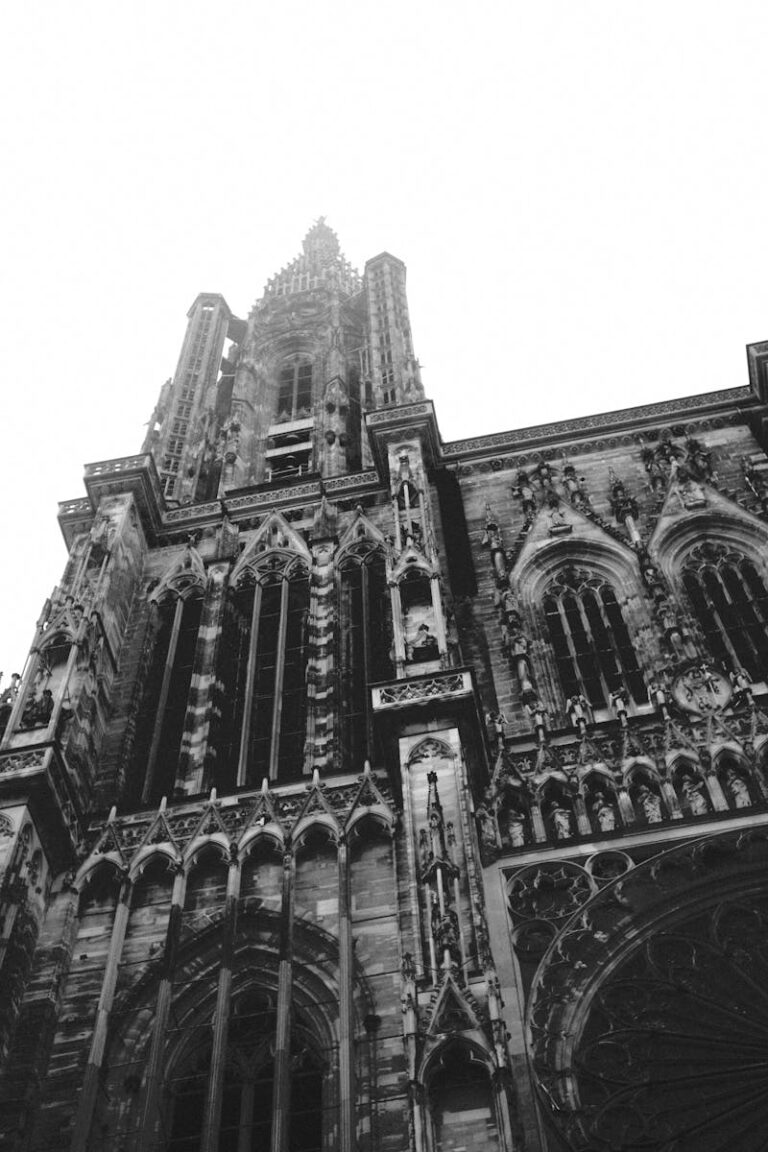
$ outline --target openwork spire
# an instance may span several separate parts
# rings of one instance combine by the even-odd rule
[[[362,287],[361,277],[342,254],[336,233],[326,224],[325,217],[319,217],[308,231],[302,243],[303,252],[267,282],[264,294],[265,298],[295,294],[309,291],[334,284],[344,292],[350,294],[358,293]]]

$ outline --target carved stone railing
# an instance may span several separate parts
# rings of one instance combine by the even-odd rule
[[[98,462],[86,465],[85,472],[85,480],[95,477],[122,473],[139,469],[151,467],[153,457],[149,454],[138,455]]]
[[[90,501],[86,497],[67,501],[59,502],[58,509],[58,517],[83,516],[91,516],[93,512]]]
[[[321,483],[317,480],[281,488],[270,488],[252,492],[239,496],[225,496],[224,503],[228,512],[234,514],[233,519],[252,510],[283,506],[292,502],[302,501],[310,503],[319,501],[323,492],[338,494],[348,492],[353,493],[359,489],[375,487],[381,482],[375,470],[327,479]],[[187,523],[213,516],[220,517],[222,509],[220,501],[194,504],[166,512],[163,518],[163,524]]]
[[[422,678],[398,681],[371,688],[373,707],[375,712],[390,708],[396,708],[414,704],[425,703],[438,699],[468,696],[474,692],[470,671],[447,671]]]

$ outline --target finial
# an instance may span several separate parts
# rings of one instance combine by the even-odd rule
[[[163,814],[166,810],[167,802],[167,798],[164,794],[161,798],[159,806],[159,812]]]
[[[117,808],[113,805],[110,810],[107,820],[107,824],[111,824],[115,821],[117,813]]]
[[[217,798],[217,791],[216,787],[212,787],[210,791],[209,802],[211,803],[215,803]]]
[[[364,762],[364,766],[363,773],[366,776],[370,776],[372,771],[371,766],[370,760],[366,759]]]
[[[312,787],[319,787],[320,783],[320,777],[319,768],[315,767],[313,770],[312,779]]]
[[[269,782],[267,777],[263,777],[262,781],[261,788],[262,795],[267,795],[269,791]]]

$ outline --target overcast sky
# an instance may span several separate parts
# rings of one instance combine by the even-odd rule
[[[244,317],[271,275],[296,255],[311,221],[323,213],[355,266],[385,248],[406,261],[414,344],[446,440],[746,383],[745,343],[768,338],[766,3],[572,0],[441,1],[231,3],[193,0],[24,2],[6,10],[0,46],[3,244],[0,289],[4,418],[0,662],[6,676],[22,666],[42,601],[60,576],[66,556],[55,519],[57,501],[81,495],[83,464],[137,452],[161,383],[174,371],[189,306],[199,291],[221,291],[234,312]]]

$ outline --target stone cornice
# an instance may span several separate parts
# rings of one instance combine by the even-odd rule
[[[450,442],[443,445],[443,457],[451,459],[475,457],[510,449],[530,448],[539,445],[620,431],[630,428],[639,429],[659,424],[665,426],[678,422],[688,423],[693,418],[701,418],[757,405],[751,388],[744,386],[626,409],[529,427],[491,435]]]
[[[283,510],[297,505],[318,503],[324,493],[332,500],[361,498],[381,486],[378,473],[373,470],[278,488],[270,487],[227,496],[223,501],[217,500],[166,510],[157,478],[154,462],[150,456],[134,456],[87,465],[85,478],[90,497],[66,501],[59,504],[59,521],[68,546],[77,533],[87,530],[92,521],[100,494],[113,494],[124,491],[133,491],[140,496],[139,507],[150,538],[156,540],[173,533],[197,531],[221,522],[223,507],[234,522],[275,509]]]

